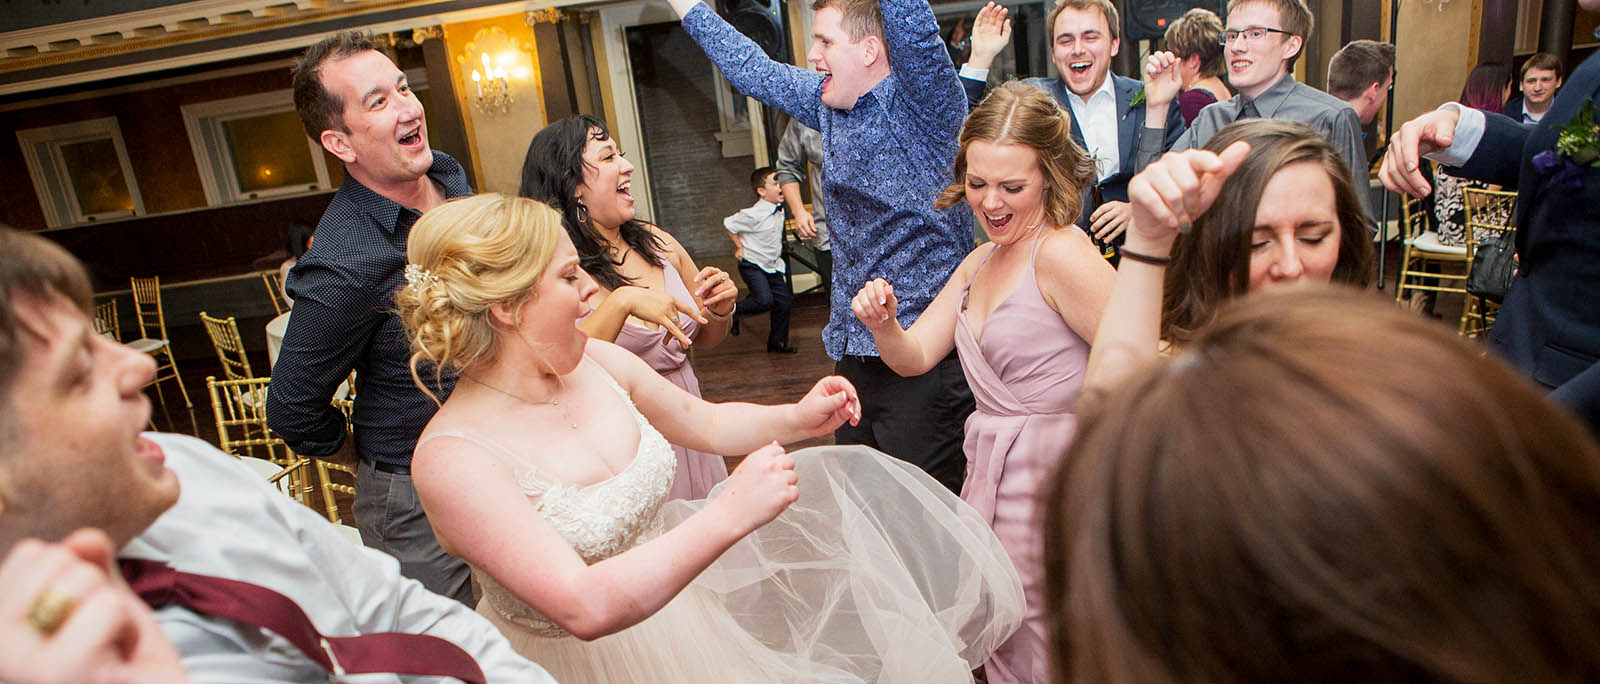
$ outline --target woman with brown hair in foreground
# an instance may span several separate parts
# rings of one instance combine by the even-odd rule
[[[1288,122],[1250,118],[1224,127],[1202,148],[1166,154],[1132,179],[1129,188],[1132,216],[1115,284],[1091,351],[1085,391],[1093,396],[1166,351],[1181,348],[1202,331],[1231,299],[1278,286],[1335,282],[1365,287],[1372,281],[1374,252],[1366,217],[1341,156],[1325,138],[1306,126]]]
[[[1253,296],[1206,327],[1171,362],[1141,372],[1105,397],[1085,420],[1054,486],[1045,523],[1047,592],[1056,681],[1079,684],[1197,682],[1593,682],[1600,678],[1600,451],[1580,423],[1551,404],[1525,380],[1442,328],[1376,299],[1320,288]]]

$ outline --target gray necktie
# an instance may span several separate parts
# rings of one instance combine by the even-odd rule
[[[1253,118],[1261,118],[1259,113],[1252,101],[1242,100],[1242,105],[1236,120],[1241,120]]]

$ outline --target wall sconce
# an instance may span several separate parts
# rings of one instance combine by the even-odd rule
[[[507,113],[514,102],[513,81],[525,81],[531,74],[531,50],[497,26],[479,31],[457,59],[462,70],[469,70],[475,107],[484,114]]]
[[[474,84],[477,108],[487,113],[497,110],[504,114],[509,111],[509,106],[514,100],[511,95],[504,65],[495,66],[489,53],[481,53],[482,71],[474,68],[471,72],[471,78]]]

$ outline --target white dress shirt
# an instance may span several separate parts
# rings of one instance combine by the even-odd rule
[[[554,680],[541,667],[516,654],[492,623],[456,601],[427,591],[420,583],[400,575],[398,562],[386,554],[350,543],[323,516],[276,490],[234,458],[199,440],[181,435],[145,433],[164,450],[167,466],[177,474],[182,489],[178,503],[123,549],[120,556],[164,562],[180,571],[247,582],[274,590],[294,601],[325,636],[351,636],[382,632],[423,633],[449,640],[473,657],[489,682],[553,684]],[[174,643],[192,682],[240,684],[323,681],[376,683],[456,681],[442,678],[375,674],[332,676],[282,637],[256,627],[195,613],[182,606],[167,606],[155,614],[166,636]]]
[[[728,233],[740,235],[740,244],[744,251],[743,260],[749,261],[768,274],[785,273],[785,265],[782,256],[784,217],[780,210],[782,206],[759,198],[755,204],[725,219],[724,226]]]
[[[1074,93],[1068,92],[1068,103],[1083,135],[1086,149],[1096,161],[1097,180],[1102,180],[1120,171],[1120,152],[1118,144],[1117,108],[1113,81],[1108,72],[1101,85],[1086,101]]]
[[[1480,143],[1486,127],[1486,117],[1482,111],[1453,102],[1449,102],[1441,105],[1438,109],[1455,111],[1458,115],[1458,121],[1453,134],[1451,145],[1424,156],[1442,165],[1449,166],[1461,166],[1471,157]]]

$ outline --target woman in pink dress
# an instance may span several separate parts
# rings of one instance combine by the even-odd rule
[[[897,326],[893,284],[880,279],[869,282],[852,301],[853,312],[873,332],[882,360],[900,375],[922,374],[955,347],[978,405],[965,426],[966,478],[960,495],[989,521],[1017,567],[1028,605],[1023,626],[985,664],[991,684],[1048,682],[1036,494],[1055,470],[1074,433],[1076,403],[1092,340],[1115,274],[1085,233],[1075,228],[1084,186],[1093,179],[1093,162],[1071,138],[1069,116],[1039,89],[1013,83],[996,88],[969,116],[961,133],[953,183],[935,204],[946,208],[965,198],[992,241],[969,254],[922,316],[906,331]]]
[[[525,158],[519,194],[548,204],[562,213],[564,227],[578,250],[582,267],[601,286],[588,302],[595,311],[578,325],[588,336],[613,342],[635,353],[674,384],[698,398],[702,394],[687,355],[690,345],[712,349],[727,336],[738,290],[727,273],[715,267],[698,268],[681,244],[660,228],[637,219],[630,190],[632,167],[601,121],[583,115],[555,122],[536,134]],[[723,457],[674,445],[678,470],[669,496],[676,499],[701,499],[729,474]]]

